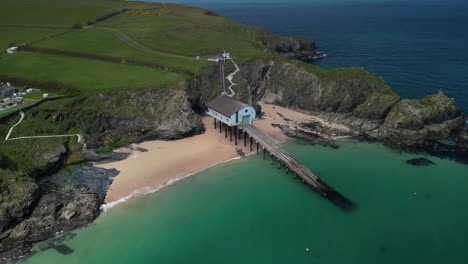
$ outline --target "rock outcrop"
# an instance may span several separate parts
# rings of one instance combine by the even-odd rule
[[[30,254],[33,243],[51,238],[59,232],[71,230],[88,225],[99,215],[100,207],[103,203],[107,189],[115,176],[119,173],[115,170],[109,170],[97,168],[90,166],[72,166],[70,169],[42,179],[39,183],[39,187],[31,178],[23,177],[21,181],[17,180],[7,186],[7,192],[2,192],[0,216],[9,223],[0,234],[0,263],[18,256]]]
[[[290,37],[279,36],[266,31],[260,30],[260,38],[263,44],[267,49],[271,50],[284,57],[297,59],[305,61],[316,59],[322,57],[323,53],[317,48],[316,44],[313,40],[303,37],[298,36]]]
[[[101,93],[94,96],[88,96],[72,101],[68,111],[63,112],[64,122],[68,122],[69,128],[82,127],[86,128],[87,141],[91,146],[109,143],[115,138],[132,137],[141,140],[168,139],[176,139],[203,132],[203,126],[200,117],[192,110],[192,106],[187,95],[184,91],[171,89],[150,89],[152,90],[133,91],[117,93]]]
[[[443,139],[448,137],[458,131],[464,124],[463,116],[460,110],[456,108],[453,99],[447,97],[441,91],[438,94],[429,96],[416,100],[412,100],[406,99],[401,101],[396,105],[392,109],[386,118],[383,124],[379,129],[378,133],[378,137],[384,138],[393,142],[397,142],[405,145],[420,144],[427,140]]]
[[[0,234],[4,233],[9,228],[19,222],[27,218],[35,201],[39,197],[38,192],[38,187],[34,180],[21,172],[15,172],[7,170],[0,170]]]

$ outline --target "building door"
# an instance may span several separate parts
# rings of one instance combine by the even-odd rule
[[[250,122],[251,117],[250,119],[250,115],[244,115],[246,116],[242,116],[242,125],[248,125],[252,124]]]

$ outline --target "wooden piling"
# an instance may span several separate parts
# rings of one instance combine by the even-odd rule
[[[235,142],[235,146],[237,146],[238,142],[237,133],[238,135],[238,128],[236,125],[234,128],[234,134]]]

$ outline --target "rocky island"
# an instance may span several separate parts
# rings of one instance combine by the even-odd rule
[[[74,138],[50,138],[1,141],[0,147],[0,263],[29,254],[33,243],[51,238],[58,232],[71,230],[89,224],[98,216],[108,188],[119,171],[92,167],[89,162],[125,159],[127,155],[112,150],[134,143],[152,140],[175,140],[205,133],[206,128],[202,120],[206,107],[206,103],[221,92],[218,65],[195,58],[214,55],[231,46],[241,72],[232,79],[236,84],[236,98],[245,102],[273,104],[348,127],[350,131],[342,132],[306,121],[297,126],[283,124],[276,129],[291,137],[308,138],[313,142],[333,146],[330,135],[340,134],[361,139],[383,141],[395,146],[427,150],[439,145],[438,140],[454,137],[459,143],[455,151],[466,155],[468,135],[463,113],[456,107],[455,100],[440,92],[420,99],[402,99],[380,78],[360,68],[349,68],[325,70],[305,62],[322,56],[314,41],[300,37],[282,37],[259,29],[241,25],[221,15],[203,9],[181,5],[118,1],[83,1],[90,11],[52,21],[40,15],[27,23],[33,33],[39,25],[54,24],[59,26],[47,32],[35,32],[39,36],[26,40],[22,45],[30,47],[14,55],[2,55],[0,62],[0,79],[26,87],[34,86],[48,92],[66,96],[52,101],[41,100],[35,107],[24,109],[24,120],[16,113],[0,116],[0,135],[4,138],[15,124],[22,122],[13,131],[13,137],[72,134],[79,134],[84,138],[85,146]],[[0,8],[23,14],[18,9],[24,1],[16,1],[15,5],[7,3],[0,4]],[[97,38],[109,45],[109,50],[98,48],[87,40]],[[161,31],[156,25],[164,18],[175,25]],[[60,8],[71,11],[73,7],[64,2],[46,12],[59,12]],[[66,70],[57,71],[51,64],[41,65],[44,61],[58,63]],[[12,26],[10,38],[12,42],[19,37]],[[13,20],[3,20],[1,24],[19,24]],[[226,72],[235,71],[235,65],[227,65]],[[41,72],[41,76],[30,74],[31,70]],[[30,61],[37,62],[34,67],[26,66]],[[111,78],[105,72],[113,72]]]

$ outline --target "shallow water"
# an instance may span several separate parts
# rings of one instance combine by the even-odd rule
[[[322,198],[289,174],[257,155],[213,168],[152,194],[138,198],[107,211],[90,227],[75,232],[77,236],[64,243],[75,251],[69,255],[62,255],[54,250],[42,251],[24,263],[281,263],[462,263],[467,260],[468,226],[468,166],[447,160],[426,156],[395,152],[379,144],[355,143],[341,143],[339,150],[302,144],[298,142],[288,142],[285,147],[332,185],[357,203],[358,209],[350,213],[345,213]],[[425,167],[414,167],[407,164],[405,160],[417,157],[427,157],[437,164]]]

